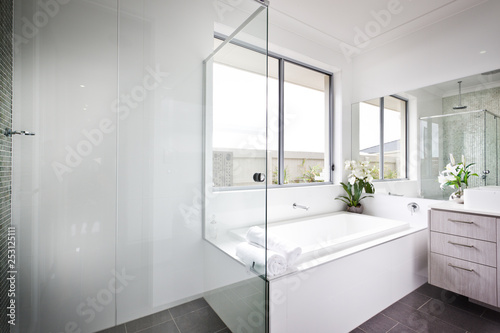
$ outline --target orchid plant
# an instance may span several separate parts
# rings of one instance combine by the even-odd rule
[[[363,196],[363,191],[370,194],[376,192],[373,183],[372,185],[373,177],[371,173],[374,169],[369,167],[369,161],[363,161],[347,160],[345,163],[345,170],[350,171],[347,184],[342,182],[341,183],[346,193],[346,195],[334,199],[340,200],[347,204],[350,207],[359,207],[361,200],[367,197],[373,197],[367,195]]]
[[[441,171],[438,179],[441,189],[443,190],[448,186],[456,190],[458,195],[463,195],[463,189],[467,188],[470,177],[479,175],[477,173],[473,173],[470,169],[475,163],[471,163],[467,165],[465,161],[465,158],[462,154],[462,161],[457,164],[452,154],[450,154],[450,163],[446,164],[445,170]]]

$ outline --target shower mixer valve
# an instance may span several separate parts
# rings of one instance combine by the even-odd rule
[[[6,128],[3,133],[5,136],[10,137],[14,135],[19,135],[34,136],[35,134],[35,133],[24,131],[13,131],[12,129]]]
[[[412,215],[418,211],[420,207],[419,206],[416,202],[410,202],[412,203],[408,203],[407,207],[409,211],[410,211],[412,216],[414,216]]]

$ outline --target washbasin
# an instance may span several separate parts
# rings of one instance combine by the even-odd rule
[[[500,212],[500,186],[483,186],[481,187],[465,189],[464,192],[464,208],[478,210],[482,210],[496,212]]]

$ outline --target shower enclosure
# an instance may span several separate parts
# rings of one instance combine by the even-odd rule
[[[420,118],[420,135],[421,139],[420,156],[420,191],[422,197],[433,199],[447,199],[453,191],[450,187],[442,191],[437,178],[440,173],[450,161],[450,153],[459,163],[463,154],[466,164],[475,163],[472,168],[473,172],[477,173],[480,177],[471,177],[469,181],[469,187],[500,185],[499,153],[500,147],[500,123],[499,116],[487,110],[475,110]]]
[[[225,224],[249,216],[264,228],[266,224],[266,187],[259,182],[249,201],[228,197],[226,203],[209,187],[204,168],[204,113],[203,84],[207,82],[204,70],[208,62],[242,67],[265,76],[253,87],[259,91],[241,91],[239,96],[265,96],[266,57],[246,60],[243,64],[221,58],[230,45],[226,43],[214,54],[214,31],[251,44],[267,53],[267,6],[260,1],[246,0],[237,1],[103,0],[55,1],[15,0],[15,47],[13,129],[35,132],[35,137],[13,137],[12,221],[16,236],[16,326],[12,326],[13,332],[94,332],[146,316],[204,296],[232,332],[250,328],[255,332],[265,332],[265,272],[258,277],[205,237],[204,216],[214,215],[221,236]],[[266,106],[265,101],[254,105],[254,130],[266,131]],[[260,165],[251,172],[265,174],[265,141],[253,150]],[[213,81],[204,88],[224,97]],[[243,124],[234,128],[244,140],[246,133]],[[231,106],[236,112],[247,100]],[[246,216],[228,216],[240,212]]]

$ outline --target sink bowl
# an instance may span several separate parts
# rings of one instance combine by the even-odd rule
[[[482,210],[494,212],[500,212],[500,186],[485,186],[481,187],[466,189],[464,191],[464,208],[478,210]]]

